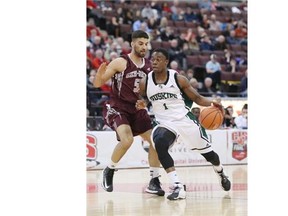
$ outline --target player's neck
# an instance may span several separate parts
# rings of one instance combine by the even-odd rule
[[[157,73],[153,73],[155,74],[155,78],[157,81],[158,82],[162,83],[166,82],[167,78],[168,75],[167,75],[166,71],[162,71],[162,72]]]
[[[136,53],[130,52],[132,53],[128,54],[129,57],[134,63],[135,64],[139,66],[142,65],[143,61],[143,58],[140,57],[135,54]]]

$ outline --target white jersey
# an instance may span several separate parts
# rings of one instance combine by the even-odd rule
[[[202,153],[206,153],[212,151],[212,147],[209,143],[208,137],[204,128],[202,128],[198,122],[192,114],[185,107],[184,99],[182,96],[181,91],[175,77],[177,73],[176,70],[168,69],[168,77],[166,82],[162,84],[155,83],[155,75],[153,71],[149,73],[147,79],[147,83],[146,94],[150,102],[152,103],[153,111],[157,125],[153,128],[151,136],[153,138],[154,131],[159,127],[164,127],[174,133],[177,138],[175,143],[188,145],[190,150],[196,150]],[[152,143],[155,146],[152,138]]]
[[[164,84],[159,84],[155,83],[155,75],[153,71],[148,74],[147,83],[146,94],[153,107],[153,113],[157,121],[162,123],[168,120],[169,122],[182,119],[186,115],[188,111],[185,107],[184,99],[182,96],[181,91],[177,82],[175,79],[177,71],[168,68],[168,75],[167,80]]]

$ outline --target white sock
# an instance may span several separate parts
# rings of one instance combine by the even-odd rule
[[[115,169],[118,163],[116,163],[111,160],[109,165],[107,166],[111,169]]]
[[[180,182],[179,178],[176,171],[172,171],[172,172],[167,173],[168,177],[170,180],[170,181],[172,184],[173,185],[177,184],[182,185]]]
[[[218,173],[222,173],[223,172],[223,168],[221,164],[218,166],[214,166],[214,168]]]
[[[160,168],[158,167],[150,167],[150,174],[151,178],[155,178],[160,176],[160,172],[159,174]]]

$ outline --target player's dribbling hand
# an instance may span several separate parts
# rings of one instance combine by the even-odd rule
[[[225,111],[224,113],[224,108],[221,103],[222,102],[218,102],[215,100],[213,100],[211,104],[212,105],[218,108],[223,114],[224,115]]]
[[[147,107],[146,101],[144,100],[137,100],[135,106],[137,110],[144,109]]]

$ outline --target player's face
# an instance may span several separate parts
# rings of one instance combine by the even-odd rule
[[[148,49],[148,39],[144,38],[137,38],[139,39],[135,39],[132,43],[132,48],[133,48],[135,53],[137,56],[142,58],[145,57],[146,53]]]
[[[152,67],[152,68],[155,73],[162,72],[166,72],[168,61],[164,55],[160,52],[154,52],[152,55],[151,59]]]

